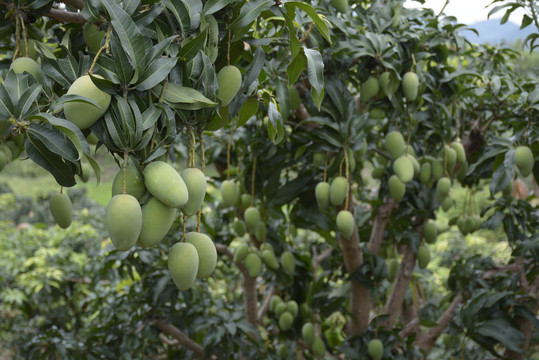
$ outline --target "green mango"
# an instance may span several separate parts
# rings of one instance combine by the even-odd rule
[[[143,172],[145,185],[148,191],[155,197],[166,205],[175,208],[182,208],[187,202],[189,197],[189,193],[186,185],[179,173],[171,166],[168,163],[160,161],[154,161],[146,166]]]
[[[308,322],[303,325],[302,330],[302,337],[305,342],[308,346],[311,346],[314,340],[315,336],[315,329],[312,323]]]
[[[409,183],[413,179],[414,175],[414,169],[412,161],[406,156],[401,156],[394,161],[393,166],[393,170],[398,177],[401,182],[405,183]]]
[[[288,274],[293,275],[295,270],[295,258],[293,254],[289,251],[286,251],[282,253],[280,258],[281,264],[283,268]]]
[[[248,231],[251,233],[255,233],[258,227],[258,225],[260,221],[260,214],[257,208],[255,207],[250,207],[245,210],[244,215],[244,219],[247,226]]]
[[[142,206],[142,226],[138,241],[142,247],[150,247],[156,245],[163,239],[170,229],[177,215],[177,209],[169,207],[158,200],[158,199],[154,197]]]
[[[281,303],[282,303],[282,300],[279,295],[273,295],[270,300],[270,306],[269,310],[272,312],[275,312],[276,310],[276,306]]]
[[[54,219],[59,226],[64,229],[69,227],[72,222],[72,204],[70,199],[68,195],[64,193],[58,193],[51,196],[49,206],[50,211]]]
[[[346,178],[342,176],[338,176],[333,179],[330,186],[330,203],[336,206],[341,205],[344,203],[346,197],[346,193],[348,190],[347,182]]]
[[[86,129],[93,125],[98,119],[102,117],[109,107],[111,99],[111,95],[99,89],[92,81],[89,75],[84,75],[75,80],[66,93],[69,95],[77,95],[82,96],[94,101],[99,107],[92,104],[80,102],[69,102],[64,105],[64,114],[66,119],[76,125],[81,129]],[[103,79],[98,75],[93,75],[94,77]]]
[[[426,268],[429,262],[431,257],[429,249],[425,246],[421,245],[418,250],[417,259],[419,268],[422,269]]]
[[[325,356],[326,349],[323,341],[319,336],[315,336],[311,346],[313,352],[317,357],[322,358]]]
[[[421,165],[420,174],[420,180],[423,184],[427,184],[430,180],[432,176],[432,166],[430,162],[426,162]]]
[[[287,308],[287,304],[281,301],[280,303],[276,304],[274,312],[277,318],[285,312],[286,312]]]
[[[315,195],[317,202],[318,205],[320,209],[324,209],[329,205],[330,199],[330,184],[327,182],[320,182],[316,185],[315,190]]]
[[[146,191],[146,187],[140,178],[139,178],[137,170],[131,166],[126,166],[126,193],[133,196],[139,200],[140,200]],[[116,174],[113,180],[112,189],[112,196],[118,195],[123,193],[123,169],[120,169]]]
[[[30,73],[34,78],[38,79],[41,74],[41,70],[40,66],[37,62],[32,59],[28,57],[19,57],[12,62],[9,69],[17,74],[22,74],[26,72]]]
[[[455,150],[456,154],[456,161],[461,164],[465,163],[466,161],[466,153],[464,147],[461,142],[457,140],[453,142],[452,142],[450,146]]]
[[[345,210],[341,210],[337,215],[336,220],[337,228],[341,234],[345,239],[349,239],[353,232],[355,227],[355,220],[353,214],[349,211]]]
[[[233,206],[237,203],[240,195],[238,187],[234,181],[230,180],[226,180],[222,182],[221,187],[222,203],[224,207],[228,207]]]
[[[192,287],[196,279],[196,277],[199,267],[199,259],[196,247],[189,242],[178,242],[170,248],[168,256],[168,268],[175,285],[181,290],[186,290]]]
[[[212,240],[206,235],[201,233],[195,232],[189,232],[186,236],[186,242],[192,244],[196,248],[199,260],[198,265],[197,278],[206,278],[210,276],[213,272],[216,266],[217,260],[217,253],[216,248]]]
[[[282,331],[286,331],[290,329],[293,323],[293,316],[287,311],[286,311],[280,315],[279,318],[279,327]]]
[[[363,102],[367,102],[369,101],[377,95],[380,90],[378,79],[374,77],[370,77],[362,86],[360,92],[360,100]]]
[[[532,170],[534,166],[534,158],[533,153],[529,147],[525,146],[519,146],[514,152],[514,162],[522,177],[526,177],[531,174]]]
[[[107,206],[105,216],[105,227],[113,244],[116,249],[123,251],[129,250],[137,241],[141,232],[142,226],[142,211],[138,201],[135,197],[127,194],[121,194],[112,197]]]
[[[246,210],[251,204],[251,202],[252,196],[249,194],[242,194],[240,200],[240,206],[242,210]]]
[[[443,159],[435,159],[432,164],[432,176],[435,181],[440,179],[443,176],[444,172],[444,163]]]
[[[439,179],[437,184],[436,191],[437,197],[440,202],[447,197],[450,191],[451,187],[451,181],[450,179],[446,177],[441,177],[443,178]]]
[[[416,73],[410,72],[404,74],[402,81],[402,88],[405,98],[410,102],[415,101],[418,95],[419,87],[419,79]]]
[[[242,81],[242,75],[238,68],[232,65],[222,67],[217,76],[218,90],[217,96],[221,101],[221,105],[224,106],[228,105],[236,95],[241,87]]]
[[[256,277],[261,274],[262,267],[262,263],[260,258],[258,254],[253,252],[254,253],[249,253],[245,259],[245,265],[247,268],[250,276],[252,277]]]
[[[247,231],[245,222],[242,220],[239,219],[235,221],[233,225],[234,233],[235,231],[236,235],[240,236],[240,237],[245,235],[246,231]]]
[[[393,199],[398,202],[399,201],[404,197],[405,191],[405,183],[401,182],[397,175],[392,175],[389,179],[388,183],[390,194]]]
[[[206,181],[206,177],[202,171],[196,168],[187,168],[181,172],[180,176],[181,176],[187,188],[189,194],[187,203],[183,206],[182,211],[186,216],[190,216],[194,215],[198,212],[201,207],[205,197],[207,184]]]
[[[239,263],[243,261],[247,256],[249,253],[249,248],[248,244],[244,243],[243,243],[239,245],[235,252],[233,261],[235,262],[233,263]]]
[[[436,242],[438,231],[435,223],[429,221],[424,225],[423,232],[423,236],[426,242],[430,244]]]
[[[279,264],[275,255],[274,252],[268,249],[269,250],[266,250],[262,251],[261,256],[263,261],[266,265],[268,267],[273,270],[277,270],[279,268]]]
[[[398,259],[392,258],[393,259],[389,259],[387,263],[388,273],[387,277],[390,282],[393,282],[398,272],[399,264],[399,263]]]
[[[378,360],[382,359],[384,348],[383,343],[378,339],[374,339],[369,342],[368,347],[368,352],[370,356],[371,356],[373,360]]]
[[[385,138],[385,146],[390,155],[392,159],[396,159],[400,157],[404,154],[406,148],[406,144],[402,134],[397,131],[392,131],[387,134]]]
[[[291,300],[287,302],[287,312],[289,312],[294,318],[297,316],[299,309],[299,307],[296,301],[292,300]]]

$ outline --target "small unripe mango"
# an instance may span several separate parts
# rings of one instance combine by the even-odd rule
[[[420,180],[423,184],[427,184],[430,180],[432,176],[432,166],[430,162],[426,162],[421,165],[420,173],[420,177],[419,175]]]
[[[346,210],[341,210],[336,217],[336,221],[337,227],[342,236],[347,239],[351,236],[354,230],[355,225],[355,221],[353,216],[351,212]]]
[[[454,200],[453,199],[449,197],[445,197],[445,198],[442,203],[442,208],[444,211],[448,211],[454,204]]]
[[[255,207],[249,207],[244,213],[244,219],[246,223],[248,231],[252,233],[255,233],[258,227],[258,225],[260,221],[260,214],[257,208]]]
[[[156,198],[152,198],[142,206],[142,228],[139,237],[139,244],[144,247],[148,247],[153,246],[160,242],[163,239],[170,229],[176,217],[177,209],[169,207],[161,202]]]
[[[116,249],[123,251],[129,250],[137,241],[141,232],[142,224],[142,211],[138,201],[135,197],[127,194],[121,194],[113,196],[107,205],[105,217],[105,226],[112,242]]]
[[[387,277],[390,282],[393,282],[395,278],[398,271],[399,266],[399,262],[398,260],[393,258],[393,259],[388,260],[387,266],[388,270],[388,274]]]
[[[146,187],[138,175],[137,170],[130,166],[126,167],[126,193],[133,196],[138,199],[142,197],[146,191]],[[123,193],[123,169],[120,169],[116,174],[113,181],[112,188],[112,196],[118,195]]]
[[[295,268],[295,258],[293,254],[289,251],[286,251],[282,253],[280,258],[281,264],[283,268],[287,273],[291,275],[294,274]]]
[[[297,316],[299,309],[299,307],[296,301],[292,300],[291,300],[287,302],[287,312],[289,312],[294,318]]]
[[[246,228],[245,222],[242,220],[238,220],[234,222],[233,226],[234,232],[237,234],[235,235],[241,236],[245,235],[247,229]]]
[[[330,184],[327,182],[320,182],[316,185],[315,190],[315,194],[318,205],[320,209],[324,209],[329,205],[330,197]]]
[[[404,94],[407,101],[415,101],[417,97],[419,88],[419,79],[416,73],[408,72],[404,74],[402,82],[402,89]]]
[[[168,267],[172,278],[176,286],[181,290],[186,290],[192,287],[195,281],[199,266],[199,259],[196,247],[195,246],[187,242],[179,242],[174,244],[169,251],[168,260]]]
[[[256,237],[259,242],[265,242],[266,240],[267,231],[266,229],[266,225],[263,221],[259,221],[255,234]]]
[[[277,305],[283,302],[279,295],[273,295],[270,301],[270,306],[269,310],[272,312],[275,312],[276,308]]]
[[[368,347],[368,351],[373,360],[379,360],[382,358],[384,349],[383,344],[379,339],[374,339],[369,342]]]
[[[28,57],[21,57],[14,60],[10,65],[9,70],[11,70],[18,74],[23,74],[24,72],[28,72],[36,78],[40,76],[41,69],[38,63],[32,59]]]
[[[428,221],[425,225],[423,229],[423,235],[425,239],[426,242],[431,244],[435,242],[437,238],[438,232],[437,228],[435,223]]]
[[[396,159],[403,155],[406,147],[405,141],[401,133],[397,131],[392,131],[386,135],[385,140],[385,146],[389,153],[392,159]]]
[[[379,83],[377,78],[373,77],[371,77],[362,85],[360,94],[360,100],[363,102],[367,102],[373,98],[377,95],[380,89]]]
[[[273,270],[277,270],[279,268],[279,264],[275,255],[273,251],[269,250],[263,250],[261,256],[263,261],[266,265],[268,267]]]
[[[302,330],[302,337],[306,344],[310,346],[313,342],[315,337],[315,329],[312,323],[308,322],[303,325]]]
[[[78,95],[88,98],[94,101],[99,107],[97,107],[92,104],[80,102],[69,102],[64,105],[64,113],[66,120],[70,121],[76,125],[81,129],[86,129],[95,123],[107,110],[110,104],[111,99],[111,95],[99,89],[92,81],[89,75],[84,75],[75,80],[68,90],[66,94]],[[101,76],[93,75],[98,78],[102,78]]]
[[[325,355],[326,350],[325,345],[323,341],[319,336],[315,336],[311,346],[313,353],[320,358],[324,357]]]
[[[72,221],[72,204],[70,199],[68,195],[64,193],[56,194],[51,196],[49,205],[50,211],[53,217],[56,222],[61,228],[65,228],[69,227]]]
[[[405,156],[401,156],[394,161],[393,165],[393,169],[395,173],[403,183],[408,183],[413,179],[414,173],[414,168],[412,163],[410,159]]]
[[[245,210],[246,209],[250,206],[252,197],[251,196],[250,194],[242,194],[240,199],[240,203],[241,209]]]
[[[399,180],[399,179],[396,175],[392,175],[389,180],[388,183],[390,194],[393,199],[398,202],[402,199],[405,193],[405,184]]]
[[[430,253],[429,249],[425,246],[421,245],[418,250],[417,259],[419,268],[422,269],[426,268],[428,264],[430,261]]]
[[[175,208],[181,208],[187,203],[189,195],[188,190],[183,180],[178,172],[171,166],[167,163],[162,161],[154,161],[146,166],[143,172],[145,185],[149,192],[160,201],[166,205]]]
[[[279,327],[282,331],[286,331],[290,329],[293,323],[293,316],[287,311],[286,311],[280,315],[279,318]]]
[[[443,154],[446,164],[446,168],[448,172],[448,173],[452,173],[455,165],[456,164],[457,156],[456,151],[451,147],[445,144]]]
[[[243,261],[247,256],[249,252],[249,246],[245,243],[243,243],[239,245],[235,252],[233,261],[236,263],[239,263]]]
[[[276,317],[280,317],[287,309],[287,304],[283,302],[280,302],[275,306],[275,310],[274,310]]]
[[[524,178],[531,174],[534,164],[534,159],[533,154],[530,148],[526,146],[519,146],[514,152],[514,161],[520,173]]]
[[[222,203],[224,207],[228,207],[233,206],[237,203],[239,195],[239,191],[238,187],[234,181],[230,180],[226,180],[222,182],[221,187]]]
[[[288,346],[287,348],[286,344],[280,344],[278,347],[277,352],[278,356],[282,359],[288,359],[289,357],[288,350]]]
[[[249,253],[245,259],[245,265],[247,268],[250,276],[252,277],[256,277],[261,273],[262,267],[262,263],[260,257],[255,253]]]
[[[461,164],[465,162],[466,162],[466,154],[463,144],[458,141],[453,141],[450,146],[455,150],[456,154],[456,161]]]
[[[444,172],[444,163],[443,159],[436,159],[433,161],[432,168],[432,175],[434,180],[438,180],[443,176]]]
[[[198,263],[197,278],[206,278],[210,276],[213,272],[215,268],[217,261],[217,253],[216,248],[212,240],[206,235],[201,233],[195,232],[189,232],[186,236],[186,242],[192,244],[196,248],[198,256],[199,261]]]
[[[217,81],[219,88],[217,96],[221,101],[222,105],[225,106],[229,104],[235,96],[239,90],[241,86],[242,81],[242,77],[241,73],[238,68],[232,65],[228,65],[223,67],[219,72],[217,76]]]
[[[206,178],[203,172],[196,168],[187,168],[181,172],[181,176],[187,188],[189,194],[187,203],[183,206],[182,211],[185,215],[190,216],[196,214],[201,207],[206,193]]]
[[[343,204],[346,197],[346,193],[348,189],[347,182],[346,178],[342,176],[337,176],[339,177],[334,178],[330,186],[330,203],[336,206]]]
[[[436,189],[436,193],[439,201],[443,201],[444,198],[448,195],[451,188],[451,181],[448,177],[443,177],[438,181]]]

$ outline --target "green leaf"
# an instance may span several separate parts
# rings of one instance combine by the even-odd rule
[[[142,127],[143,131],[148,129],[152,127],[156,122],[162,114],[162,110],[158,108],[154,105],[152,104],[147,110],[142,113]]]
[[[128,15],[132,16],[139,7],[140,3],[140,0],[127,0],[123,2],[123,7],[125,11]]]
[[[218,104],[207,98],[202,94],[198,91],[194,89],[189,87],[185,87],[174,84],[169,83],[167,86],[164,97],[164,101],[165,100],[171,103],[185,103],[187,104],[200,103],[204,104],[208,106],[214,106]],[[160,93],[160,89],[159,91],[156,86],[157,93]]]
[[[174,35],[163,40],[151,48],[147,55],[147,64],[149,64],[156,59],[158,59],[162,54],[170,45],[172,41],[178,36]]]
[[[272,7],[276,3],[272,0],[252,0],[245,3],[242,7],[238,16],[232,23],[229,27],[229,29],[241,28],[246,27],[258,18],[263,11],[267,10]]]
[[[190,12],[188,4],[181,0],[160,0],[165,6],[174,16],[178,22],[180,29],[180,34],[185,36],[187,32],[190,28],[191,24]]]
[[[84,154],[84,158],[89,162],[93,170],[96,177],[96,181],[99,186],[100,181],[101,171],[99,164],[93,158],[87,154]]]
[[[236,1],[237,0],[208,0],[204,5],[203,10],[203,14],[206,15],[214,14],[216,12],[222,9],[228,5]]]
[[[483,336],[491,337],[509,349],[522,354],[522,350],[519,348],[519,344],[523,343],[525,339],[524,335],[520,331],[513,327],[510,323],[505,320],[501,319],[494,319],[492,320],[488,320],[481,324],[475,329],[477,333]]]
[[[304,52],[307,60],[308,76],[309,81],[311,85],[311,95],[314,101],[317,105],[319,110],[320,108],[324,93],[324,65],[322,57],[320,53],[316,50],[312,49],[304,48]]]
[[[23,93],[28,87],[28,76],[20,74],[16,74],[14,71],[9,71],[5,79],[4,85],[11,99],[12,104],[16,106],[19,100]]]
[[[4,84],[0,83],[0,115],[6,119],[6,120],[12,116],[14,116],[16,112],[15,108],[7,91],[4,86]]]
[[[299,52],[300,48],[300,44],[299,40],[296,35],[296,29],[294,23],[293,18],[295,18],[295,7],[289,7],[286,14],[282,8],[279,9],[284,19],[288,29],[289,34],[290,48],[292,58],[296,58]]]
[[[206,41],[207,33],[207,27],[198,35],[192,39],[185,40],[182,45],[178,53],[178,57],[186,61],[189,61],[195,57],[199,50],[203,49]]]
[[[244,77],[242,85],[238,93],[245,93],[252,83],[256,80],[260,73],[266,61],[266,57],[262,47],[258,47],[255,52],[254,56],[248,69]]]
[[[24,92],[19,99],[17,106],[17,111],[20,117],[24,117],[34,102],[39,96],[42,89],[41,85],[37,84],[34,84]]]
[[[255,115],[258,109],[258,100],[255,98],[248,98],[243,104],[239,112],[239,117],[237,125],[237,127],[243,126],[251,117]]]
[[[276,81],[275,87],[276,89],[276,96],[280,111],[282,119],[288,119],[290,112],[290,102],[289,89],[287,83],[283,81]]]
[[[289,80],[291,84],[296,83],[301,73],[307,66],[307,61],[305,55],[301,53],[300,53],[293,59],[287,68],[287,72]]]
[[[270,139],[275,145],[280,143],[284,137],[284,129],[281,115],[273,101],[270,101],[268,108],[268,112],[269,120],[267,124],[268,133],[270,137]]]
[[[216,131],[223,127],[225,124],[229,122],[229,109],[228,104],[227,106],[221,107],[220,106],[219,110],[214,112],[212,116],[207,122],[205,129],[207,131]]]
[[[56,100],[56,104],[58,105],[71,102],[80,102],[90,104],[98,108],[100,108],[100,106],[93,100],[89,98],[87,98],[83,96],[71,94],[65,94]]]
[[[130,83],[130,82],[133,77],[133,68],[126,53],[123,49],[117,36],[113,35],[111,37],[110,48],[114,61],[114,71],[122,85],[126,85]]]
[[[62,157],[52,152],[39,140],[28,134],[25,144],[25,150],[30,159],[53,175],[58,184],[62,186],[69,187],[74,186],[76,183],[73,171],[69,164],[63,161]]]
[[[37,123],[32,123],[27,130],[27,134],[40,141],[49,151],[58,155],[67,161],[74,163],[76,163],[80,158],[77,150],[73,143],[58,129],[54,127],[44,125]]]
[[[140,75],[136,89],[142,91],[150,89],[162,81],[167,77],[171,70],[176,64],[178,59],[176,58],[158,58],[149,64],[145,71]]]
[[[294,7],[301,9],[311,17],[321,35],[331,44],[331,39],[328,27],[324,20],[320,16],[314,9],[310,4],[301,2],[291,1],[284,4],[287,9]]]
[[[146,57],[144,40],[140,31],[129,15],[116,3],[110,0],[102,0],[102,2],[110,16],[112,25],[119,38],[121,44],[127,54],[134,64],[136,74],[140,74],[144,70]]]

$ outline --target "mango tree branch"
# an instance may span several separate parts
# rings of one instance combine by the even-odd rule
[[[372,253],[377,254],[379,253],[384,235],[385,230],[393,209],[397,204],[392,198],[388,202],[378,207],[372,229],[369,241],[367,247]]]
[[[400,264],[397,277],[394,282],[393,288],[384,307],[384,313],[388,315],[388,318],[383,321],[382,325],[385,329],[390,330],[392,329],[396,322],[410,281],[411,280],[416,258],[416,256],[410,245],[406,245],[406,246],[403,258]]]
[[[76,8],[80,10],[82,10],[86,4],[84,0],[63,0],[60,2],[62,2],[67,5],[69,5]]]
[[[266,296],[261,306],[258,310],[258,314],[257,317],[259,322],[261,322],[264,316],[265,316],[268,311],[271,301],[272,296],[276,294],[277,290],[275,286],[272,286],[266,295]]]
[[[179,344],[190,350],[195,354],[197,358],[202,359],[203,357],[203,350],[202,346],[190,338],[183,332],[175,326],[166,322],[165,320],[156,320],[151,323],[158,328],[166,334],[172,337],[177,340]]]
[[[84,24],[86,21],[83,16],[79,13],[72,12],[60,10],[52,8],[45,16],[46,16],[52,19],[62,22],[69,22],[79,24]]]

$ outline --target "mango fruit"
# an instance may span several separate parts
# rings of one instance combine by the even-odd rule
[[[424,225],[423,232],[423,236],[426,242],[430,244],[436,242],[438,231],[435,223],[430,221]]]
[[[249,194],[242,194],[240,200],[240,206],[242,210],[246,210],[251,204],[251,202],[252,196]]]
[[[302,337],[306,344],[310,346],[313,343],[315,335],[315,329],[312,323],[308,322],[306,322],[302,327]]]
[[[175,285],[181,290],[186,290],[192,287],[195,281],[199,266],[199,260],[197,250],[191,243],[185,242],[178,242],[170,248],[168,256],[168,268]]]
[[[322,339],[318,336],[315,336],[311,346],[313,352],[316,357],[322,358],[325,356],[326,348],[325,349],[325,344]]]
[[[293,275],[295,270],[295,258],[293,254],[289,251],[286,251],[282,253],[280,258],[281,264],[283,268],[288,274]]]
[[[401,156],[394,161],[393,165],[393,169],[394,173],[398,176],[400,181],[404,183],[408,183],[413,179],[414,175],[414,168],[411,160],[406,156]]]
[[[287,312],[289,312],[294,318],[297,316],[299,309],[299,307],[296,301],[294,300],[290,300],[286,303],[287,307]]]
[[[445,197],[445,198],[442,202],[442,208],[444,211],[448,211],[454,204],[454,200],[453,199],[449,197]]]
[[[417,259],[419,268],[422,269],[426,268],[428,264],[430,261],[430,257],[431,257],[429,249],[425,246],[421,245],[418,250]]]
[[[262,263],[260,258],[258,254],[253,252],[254,253],[249,253],[245,259],[245,265],[247,268],[250,276],[252,277],[256,277],[261,274],[262,267]]]
[[[275,255],[274,252],[268,249],[263,251],[262,250],[261,257],[264,263],[269,268],[273,270],[277,270],[279,268],[279,264]]]
[[[421,165],[421,166],[419,178],[420,180],[423,184],[427,184],[430,180],[432,176],[432,166],[430,162],[426,162]]]
[[[221,101],[222,106],[228,105],[236,95],[240,88],[242,83],[242,77],[241,73],[238,68],[232,65],[222,67],[217,76],[217,82],[219,87],[217,96]]]
[[[170,207],[177,208],[181,208],[187,203],[189,196],[188,189],[179,173],[171,166],[167,163],[162,161],[154,161],[146,166],[143,172],[145,185],[148,191],[161,202]]]
[[[397,131],[391,131],[386,135],[385,140],[385,146],[390,155],[392,159],[396,159],[400,157],[404,154],[406,148],[406,144],[404,139],[401,133]]]
[[[230,180],[226,180],[222,182],[221,187],[222,203],[224,207],[234,206],[238,201],[239,196],[240,196],[238,187],[234,181]]]
[[[287,304],[281,301],[281,302],[276,305],[275,308],[275,313],[276,317],[280,317],[285,311],[286,313],[287,308]]]
[[[257,208],[255,207],[250,207],[245,210],[244,215],[244,219],[247,226],[248,231],[251,233],[255,233],[258,227],[258,225],[260,221],[260,214]]]
[[[182,211],[186,216],[191,216],[196,214],[201,207],[205,197],[207,184],[206,181],[206,177],[202,171],[196,168],[187,168],[181,172],[180,176],[181,176],[187,188],[188,192],[188,199],[187,203],[183,206]]]
[[[413,72],[408,72],[404,74],[402,81],[402,89],[405,97],[408,102],[415,101],[418,95],[419,85],[419,79],[417,75]]]
[[[405,191],[405,183],[401,182],[397,175],[392,175],[389,179],[388,183],[390,194],[393,199],[398,202],[399,201],[404,197]]]
[[[127,194],[120,194],[112,197],[107,206],[105,216],[105,227],[113,244],[116,249],[123,251],[129,250],[137,241],[141,232],[142,226],[142,211],[138,201],[135,197]]]
[[[368,352],[372,359],[375,360],[379,360],[382,358],[384,349],[383,343],[378,339],[374,339],[369,342],[368,347]]]
[[[457,141],[452,142],[450,146],[455,150],[456,154],[456,161],[461,164],[465,163],[466,161],[466,153],[464,147],[460,141],[455,140]]]
[[[138,240],[140,245],[144,247],[150,247],[156,245],[163,239],[170,229],[177,215],[177,209],[169,207],[158,200],[157,198],[153,197],[142,206],[142,228]]]
[[[270,305],[269,309],[271,312],[275,312],[276,308],[276,306],[280,303],[282,303],[282,300],[279,295],[273,295],[271,299],[270,300]]]
[[[240,237],[245,235],[246,231],[247,231],[245,223],[243,220],[242,220],[239,219],[235,221],[233,225],[233,229],[236,234],[236,235],[240,236]]]
[[[432,164],[432,176],[435,181],[440,179],[443,176],[444,172],[444,163],[443,159],[435,159]]]
[[[94,101],[99,107],[97,107],[92,104],[80,102],[69,102],[64,105],[64,114],[66,119],[76,125],[81,129],[85,129],[93,125],[98,119],[102,117],[109,107],[111,99],[111,95],[99,89],[92,81],[89,75],[84,75],[75,80],[68,90],[67,94],[83,96]],[[98,78],[103,78],[98,75],[93,75]]]
[[[331,0],[330,3],[336,10],[342,13],[346,13],[348,10],[348,0]]]
[[[70,199],[68,195],[64,193],[58,193],[51,196],[49,204],[49,208],[52,215],[55,221],[60,227],[64,229],[69,227],[72,221],[72,204]]]
[[[346,210],[342,210],[337,214],[336,220],[337,228],[343,237],[347,239],[351,236],[354,230],[355,225],[355,221],[353,216],[351,212]]]
[[[391,74],[389,71],[385,71],[380,75],[379,80],[380,88],[382,92],[386,97],[390,98],[393,94],[393,92],[391,88]]]
[[[266,230],[266,225],[263,221],[259,221],[259,222],[256,229],[255,234],[256,237],[259,242],[265,242],[266,240],[267,231]]]
[[[216,248],[213,242],[210,237],[205,234],[200,233],[196,232],[189,232],[186,236],[186,242],[192,244],[196,248],[198,256],[199,261],[198,262],[197,278],[206,278],[210,276],[213,272],[216,266],[217,260],[217,253]]]
[[[442,202],[444,198],[448,195],[451,188],[451,181],[450,179],[446,177],[441,177],[443,178],[439,179],[437,184],[436,191],[438,201]]]
[[[137,170],[131,166],[126,166],[126,193],[135,197],[140,200],[146,191],[146,187],[140,178],[139,178]],[[123,169],[120,169],[116,174],[113,180],[112,189],[112,196],[118,195],[123,193]]]
[[[377,95],[380,90],[378,79],[374,77],[370,77],[362,86],[360,92],[360,100],[363,102],[367,102],[369,101]]]
[[[449,145],[445,145],[444,147],[443,154],[446,166],[446,168],[447,172],[451,174],[453,171],[454,167],[456,163],[457,157],[456,151],[451,147]]]
[[[348,190],[346,178],[342,176],[338,176],[333,179],[330,186],[330,203],[336,206],[343,204],[346,197],[346,194]]]
[[[526,177],[531,174],[534,164],[534,159],[533,154],[530,148],[526,146],[519,146],[514,152],[514,160],[515,164],[519,171],[522,177]]]
[[[324,165],[326,158],[326,153],[324,152],[317,152],[313,154],[313,163],[316,167],[320,167]]]
[[[293,316],[287,311],[286,311],[280,315],[278,323],[279,323],[279,327],[282,331],[286,331],[290,329],[293,323]]]
[[[287,359],[289,358],[288,347],[287,348],[286,344],[279,344],[278,348],[277,349],[277,353],[280,359]]]
[[[39,78],[41,71],[40,65],[32,59],[28,57],[19,57],[12,62],[9,68],[9,70],[13,71],[17,74],[24,74],[22,73],[27,72],[35,78]]]
[[[324,209],[329,205],[330,199],[330,184],[327,182],[322,181],[317,184],[315,188],[315,195],[317,202],[318,205],[320,209]]]
[[[249,246],[245,243],[241,243],[237,248],[234,254],[234,258],[233,259],[234,263],[238,263],[243,262],[249,253]]]
[[[387,277],[390,282],[393,282],[398,272],[399,264],[399,263],[398,259],[394,258],[388,260],[387,265],[388,273]]]
[[[105,36],[106,32],[100,30],[94,23],[86,22],[83,26],[83,38],[89,50],[93,52],[97,53],[101,47],[101,43]]]

